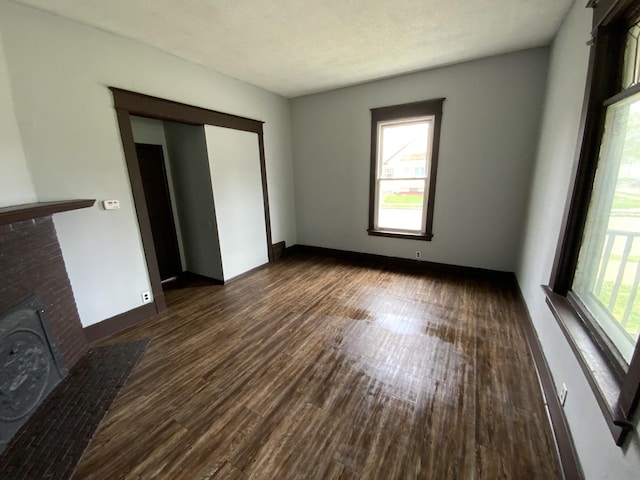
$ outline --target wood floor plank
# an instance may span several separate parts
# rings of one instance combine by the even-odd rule
[[[385,404],[387,398],[381,395],[383,390],[382,386],[371,384],[371,377],[366,377],[361,380],[367,382],[367,395],[353,396],[349,399],[352,404],[349,408],[345,408],[345,416],[353,420],[346,426],[343,436],[338,442],[335,455],[335,459],[355,472],[362,473],[373,446],[380,432]]]
[[[237,447],[257,425],[260,420],[256,414],[239,405],[228,405],[225,412],[220,411],[220,417],[211,423],[202,423],[199,428],[189,430],[194,440],[188,449],[179,449],[180,455],[173,464],[167,466],[161,473],[160,478],[169,478],[177,480],[188,480],[194,478],[217,478],[218,472],[227,465],[226,470],[236,471],[237,467],[229,465],[229,458]]]
[[[211,480],[244,480],[247,478],[245,474],[232,464],[229,462],[225,462],[221,468],[211,477],[210,476]]]
[[[385,399],[381,421],[377,429],[363,470],[360,476],[361,479],[380,479],[399,480],[405,478],[416,478],[407,475],[408,471],[414,466],[405,460],[408,458],[406,454],[411,448],[412,419],[416,408],[415,404],[396,398],[390,397]],[[391,428],[397,433],[395,435],[388,435]]]
[[[344,465],[338,462],[333,462],[330,466],[324,478],[326,480],[357,480],[361,477],[358,474]]]
[[[438,479],[561,478],[552,437],[533,364],[519,325],[517,300],[512,282],[488,278],[392,271],[311,255],[296,255],[225,286],[197,283],[165,291],[170,310],[114,337],[107,342],[152,338],[151,344],[103,422],[77,468],[75,479],[276,479]]]

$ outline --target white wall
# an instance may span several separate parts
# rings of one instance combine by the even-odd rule
[[[55,216],[55,222],[82,323],[86,326],[142,305],[140,293],[150,289],[112,98],[107,86],[113,86],[264,121],[266,159],[274,243],[283,240],[290,244],[296,243],[296,235],[291,157],[291,136],[288,100],[263,90],[161,52],[156,49],[50,14],[4,0],[0,0],[0,24],[17,118],[26,156],[38,197],[41,201],[72,198],[120,199],[122,209],[108,213],[96,207]]]
[[[0,30],[0,106],[0,164],[0,207],[29,203],[37,201],[37,195],[28,169],[15,114],[10,81],[3,46],[2,34]]]
[[[268,262],[268,251],[265,222],[258,135],[254,133],[213,126],[204,125],[210,167],[223,268],[224,280],[228,280]]]
[[[148,144],[161,145],[162,148],[170,198],[171,207],[174,220],[179,251],[182,269],[184,270],[186,266],[179,213],[176,203],[176,196],[174,186],[172,169],[168,151],[163,121],[143,117],[131,116],[131,124],[135,143],[144,143]]]
[[[584,1],[578,0],[570,12],[553,44],[542,128],[532,185],[531,196],[523,239],[522,251],[517,270],[517,276],[557,386],[566,383],[569,391],[565,406],[565,411],[586,478],[596,480],[637,478],[640,471],[640,443],[636,433],[627,449],[617,448],[589,386],[565,338],[546,304],[540,285],[548,284],[560,230],[565,202],[570,188],[570,177],[576,151],[588,61],[589,49],[586,45],[591,25],[591,10],[584,8]]]
[[[224,279],[220,250],[220,243],[216,219],[217,215],[214,200],[204,127],[168,122],[164,122],[164,126],[173,174],[177,206],[182,223],[182,231],[187,271],[219,280]]]
[[[447,67],[295,99],[292,103],[298,243],[304,244],[415,259],[415,251],[421,250],[423,260],[506,271],[514,271],[538,132],[547,69],[548,49],[542,48]],[[430,242],[367,236],[370,162],[370,108],[380,107],[431,99],[445,96],[434,214],[434,239]]]

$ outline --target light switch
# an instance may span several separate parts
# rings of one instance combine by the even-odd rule
[[[112,210],[119,209],[120,205],[119,200],[105,200],[102,202],[105,210]]]

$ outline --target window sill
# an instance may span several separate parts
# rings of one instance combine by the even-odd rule
[[[369,229],[367,233],[371,236],[376,236],[396,238],[400,238],[416,240],[427,241],[431,241],[434,235],[430,234],[423,234],[405,233],[393,231],[377,230]]]
[[[615,372],[614,368],[596,342],[578,314],[567,298],[552,291],[550,287],[542,286],[546,296],[546,301],[569,343],[581,367],[592,390],[613,437],[618,446],[622,445],[627,434],[633,429],[633,425],[627,421],[619,410],[617,403],[621,389],[621,382]]]

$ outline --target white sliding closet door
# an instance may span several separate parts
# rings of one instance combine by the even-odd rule
[[[254,133],[220,127],[205,125],[205,134],[211,174],[224,279],[228,280],[268,262],[268,254],[260,163],[258,135]]]

